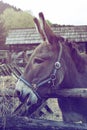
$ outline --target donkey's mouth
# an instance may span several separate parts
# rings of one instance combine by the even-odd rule
[[[26,100],[27,102],[33,104],[37,103],[38,98],[37,97],[33,91],[25,84],[21,81],[19,79],[16,85],[16,89],[15,87],[17,95],[20,101],[23,102]]]

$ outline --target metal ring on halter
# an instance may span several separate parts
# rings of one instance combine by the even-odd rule
[[[50,78],[52,79],[50,80],[55,80],[56,78],[55,74],[51,74]]]
[[[58,61],[56,62],[55,63],[55,68],[58,69],[61,67],[61,63]]]

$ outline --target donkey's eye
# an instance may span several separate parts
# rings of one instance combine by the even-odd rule
[[[36,58],[34,61],[34,63],[40,64],[44,62],[44,60],[42,59]]]

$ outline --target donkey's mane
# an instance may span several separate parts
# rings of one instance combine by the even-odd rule
[[[82,73],[87,72],[87,55],[84,53],[80,53],[80,52],[76,44],[77,43],[71,42],[65,41],[67,42],[65,42],[67,46],[68,46],[70,50],[70,54],[72,58],[72,59],[74,62],[78,71],[78,72]]]

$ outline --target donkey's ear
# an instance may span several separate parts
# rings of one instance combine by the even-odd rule
[[[44,42],[46,39],[46,38],[42,29],[41,28],[40,24],[37,18],[34,18],[34,22],[38,31],[40,34]]]
[[[48,40],[50,44],[57,44],[58,45],[59,40],[60,42],[64,41],[64,38],[60,36],[57,36],[53,31],[46,21],[43,13],[41,11],[39,14],[39,17],[42,23],[42,26],[41,26],[45,35],[46,35],[46,39]]]
[[[46,21],[43,13],[41,11],[39,14],[40,21],[41,19],[41,25],[43,26],[41,26],[45,35],[46,35],[46,37],[50,44],[52,44],[56,41],[58,41],[58,38],[52,30],[51,28]]]

